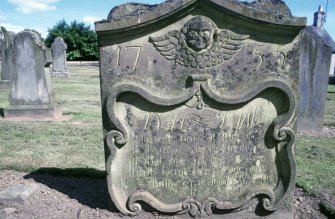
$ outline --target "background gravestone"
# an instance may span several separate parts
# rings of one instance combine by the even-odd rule
[[[265,1],[248,5],[237,1],[199,0],[175,0],[152,6],[134,3],[120,6],[111,10],[107,20],[95,23],[99,41],[103,120],[108,188],[112,202],[122,214],[139,218],[262,218],[293,218],[292,209],[293,190],[295,185],[295,173],[294,146],[299,99],[300,45],[300,31],[305,27],[306,19],[293,17],[283,1]],[[264,5],[270,6],[265,12]]]
[[[335,84],[335,50],[334,50],[332,55],[330,68],[329,73],[329,83],[334,84]]]
[[[4,39],[4,33],[2,29],[0,27],[0,62],[2,59],[1,53],[2,55],[1,50],[1,45]],[[1,67],[0,65],[0,69],[1,71]]]
[[[313,129],[317,130],[323,127],[326,100],[329,77],[329,73],[331,69],[332,56],[335,51],[335,44],[332,38],[322,26],[324,13],[320,5],[319,11],[315,13],[314,25],[304,29],[302,36],[301,64],[300,81],[299,88],[300,86],[300,106],[298,120],[298,130]]]
[[[2,38],[0,47],[1,53],[1,79],[2,81],[6,81],[10,80],[10,73],[8,65],[5,60],[6,55],[6,51],[11,44],[12,44],[14,40],[15,34],[16,33],[8,31],[3,27],[1,27],[1,31],[3,34],[3,38]]]
[[[66,56],[66,52],[67,46],[62,37],[56,37],[54,41],[51,45],[52,56],[53,60],[51,67],[51,76],[54,77],[68,77],[69,75],[68,68],[67,70]]]
[[[10,106],[4,110],[4,117],[7,118],[19,117],[36,118],[53,118],[59,116],[59,110],[54,105],[50,73],[46,67],[49,67],[51,61],[51,54],[50,49],[46,48],[39,34],[32,30],[26,30],[16,34],[14,41],[6,51],[6,55],[5,60],[9,67],[11,77],[10,80],[10,94],[9,98]]]

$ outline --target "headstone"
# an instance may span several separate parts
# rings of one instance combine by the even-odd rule
[[[334,84],[335,84],[335,50],[332,55],[330,68],[329,75],[329,83]]]
[[[282,11],[264,11],[237,1],[207,0],[173,0],[154,6],[144,6],[140,4],[129,4],[113,8],[107,19],[95,24],[99,40],[102,105],[108,188],[113,205],[124,215],[140,218],[251,218],[293,218],[292,203],[296,169],[294,155],[296,124],[299,100],[300,42],[300,31],[305,27],[306,19],[289,16],[285,6]],[[270,1],[275,5],[283,1]]]
[[[1,56],[2,52],[1,49],[4,38],[4,33],[2,29],[0,27],[0,79],[1,79],[2,65],[1,67],[2,63],[2,54]],[[1,81],[0,83],[0,90],[1,88]]]
[[[4,33],[2,29],[0,27],[0,62],[2,59],[1,53],[2,55],[1,46],[2,45],[4,38]],[[0,73],[1,71],[1,65],[0,67]]]
[[[48,68],[52,60],[50,49],[46,48],[40,36],[37,32],[30,30],[26,30],[16,34],[14,41],[6,51],[6,63],[8,63],[11,77],[10,80],[10,94],[9,98],[10,106],[4,110],[4,114],[5,118],[14,118],[18,117],[31,118],[51,118],[58,117],[60,113],[58,108],[54,106],[53,100],[53,96],[50,73]]]
[[[7,64],[5,60],[6,55],[6,51],[13,42],[14,41],[15,33],[13,32],[8,31],[3,27],[0,28],[3,34],[3,38],[1,42],[0,48],[1,52],[1,80],[4,81],[8,81],[10,78],[10,73],[8,63]]]
[[[68,68],[67,70],[66,56],[66,52],[67,46],[62,37],[56,37],[54,41],[51,46],[51,48],[53,60],[51,67],[51,77],[68,77],[69,75]]]
[[[314,26],[310,26],[305,29],[302,34],[301,60],[300,85],[299,83],[300,91],[300,106],[298,120],[298,130],[305,130],[310,129],[317,130],[321,130],[323,126],[327,91],[329,80],[329,73],[331,69],[332,56],[335,51],[335,43],[329,34],[318,24],[321,22],[316,22]],[[323,10],[321,6],[316,14]]]

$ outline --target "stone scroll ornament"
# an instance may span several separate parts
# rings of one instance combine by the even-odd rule
[[[151,37],[150,40],[159,52],[168,60],[173,61],[183,66],[204,69],[204,68],[213,67],[223,63],[223,61],[231,59],[240,49],[243,45],[245,40],[250,36],[246,35],[237,34],[229,30],[220,30],[213,21],[206,17],[202,16],[196,16],[187,22],[180,31],[176,30],[171,31],[164,35],[159,37]]]
[[[287,76],[271,73],[259,79],[256,86],[251,86],[242,90],[239,94],[229,93],[223,95],[214,90],[211,85],[211,76],[207,74],[191,74],[187,80],[192,81],[192,86],[186,88],[178,94],[171,95],[167,94],[158,94],[135,82],[121,82],[112,86],[106,105],[108,115],[111,126],[115,127],[107,134],[106,141],[109,149],[111,153],[107,161],[108,176],[109,190],[113,202],[123,215],[137,216],[142,210],[144,203],[162,214],[173,214],[180,215],[189,214],[189,216],[198,218],[207,217],[212,214],[216,210],[222,210],[235,212],[245,208],[250,200],[257,197],[263,208],[268,211],[274,211],[284,203],[292,191],[294,187],[295,164],[293,156],[293,150],[295,139],[294,131],[290,128],[295,121],[296,113],[296,103],[297,95],[289,85],[295,84]],[[213,194],[200,200],[191,196],[175,203],[167,203],[161,200],[159,195],[157,195],[153,192],[135,185],[133,191],[129,191],[130,182],[123,179],[124,167],[120,167],[117,162],[130,156],[131,151],[130,149],[134,131],[125,120],[121,119],[118,113],[120,109],[120,105],[119,99],[124,95],[130,94],[139,96],[151,104],[162,107],[172,107],[176,109],[183,107],[188,107],[195,111],[201,112],[209,107],[203,98],[208,98],[222,105],[230,105],[232,106],[251,101],[258,95],[268,89],[274,88],[285,94],[288,100],[289,107],[286,112],[273,119],[270,126],[272,127],[270,136],[275,143],[274,145],[267,145],[267,150],[278,151],[286,156],[279,156],[271,162],[274,167],[279,163],[284,162],[289,166],[290,173],[283,174],[278,174],[278,180],[274,189],[264,184],[246,184],[238,198],[223,200],[219,198],[219,194]],[[201,120],[193,120],[201,125]],[[278,166],[277,172],[282,172]],[[182,191],[184,188],[178,188]]]

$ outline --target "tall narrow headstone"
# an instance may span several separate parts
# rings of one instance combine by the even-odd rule
[[[3,38],[1,42],[0,48],[1,52],[1,79],[2,81],[6,81],[10,80],[10,73],[8,65],[8,63],[6,63],[6,58],[5,60],[6,55],[6,51],[11,44],[12,44],[14,40],[15,34],[16,33],[8,31],[3,27],[1,27],[1,31],[3,34]]]
[[[4,33],[2,29],[0,27],[0,81],[1,81],[2,64],[2,49],[1,51],[3,41],[4,39]],[[0,83],[0,90],[1,88],[2,87],[1,82]]]
[[[298,130],[304,130],[309,129],[318,130],[322,129],[324,120],[325,107],[329,80],[329,73],[331,68],[332,56],[335,51],[335,44],[333,40],[326,30],[319,25],[321,21],[317,21],[314,25],[305,28],[302,34],[303,41],[301,49],[301,58],[300,62],[301,67],[300,78],[300,106],[298,120]],[[321,5],[317,14],[323,12]],[[318,17],[319,20],[324,18],[322,17]]]
[[[46,48],[40,36],[37,32],[30,30],[26,30],[16,34],[14,41],[6,51],[6,55],[5,59],[9,66],[10,74],[10,94],[9,98],[10,106],[4,110],[4,114],[5,118],[14,118],[18,117],[31,118],[51,118],[58,117],[60,113],[59,109],[54,106],[50,73],[48,69],[51,62],[51,54],[50,49]]]
[[[2,55],[1,46],[2,45],[4,38],[4,33],[2,29],[0,27],[0,62],[2,59],[1,53]],[[1,72],[1,65],[0,67],[0,74]]]
[[[52,44],[51,47],[52,54],[53,60],[51,67],[51,77],[68,77],[69,75],[66,59],[66,52],[67,46],[62,37],[57,37]]]
[[[255,1],[252,5],[232,0],[172,0],[154,6],[139,4],[127,4],[112,9],[107,20],[97,22],[95,26],[99,40],[102,105],[108,189],[113,204],[122,214],[139,218],[240,218],[261,218],[292,219],[293,192],[296,172],[294,153],[297,113],[299,108],[300,32],[305,27],[306,19],[293,17],[283,1]]]
[[[335,51],[333,51],[332,58],[331,57],[331,62],[329,74],[329,81],[331,84],[335,84]]]

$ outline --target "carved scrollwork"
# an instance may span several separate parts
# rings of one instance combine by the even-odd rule
[[[150,37],[150,40],[158,51],[168,60],[175,61],[176,63],[186,67],[198,68],[203,69],[221,64],[225,60],[231,59],[241,48],[245,41],[250,36],[246,35],[237,34],[229,30],[223,29],[224,30],[219,30],[214,22],[208,18],[203,16],[196,16],[185,24],[181,30],[173,30],[162,36],[158,37]]]
[[[290,136],[294,135],[294,133],[292,129],[288,127],[282,127],[276,126],[274,130],[273,136],[276,140],[280,141],[284,141],[285,140]]]
[[[294,157],[293,153],[296,136],[295,133],[292,128],[287,126],[283,126],[280,128],[276,126],[273,134],[274,138],[284,144],[287,153],[290,169],[290,173],[286,183],[288,185],[282,189],[286,190],[285,191],[281,197],[274,203],[270,201],[266,200],[263,201],[263,208],[269,211],[273,211],[276,210],[278,205],[282,203],[287,197],[292,190],[294,189],[295,183],[296,166]]]
[[[192,106],[201,109],[204,102],[202,98],[204,94],[209,98],[223,104],[239,104],[250,100],[268,88],[274,88],[279,89],[285,93],[289,100],[289,108],[287,112],[273,121],[274,128],[273,133],[273,137],[283,145],[287,152],[291,172],[295,172],[295,164],[293,156],[293,149],[295,138],[294,131],[290,128],[293,124],[296,113],[296,96],[295,92],[289,85],[294,84],[285,76],[281,76],[269,74],[258,81],[259,86],[251,86],[239,94],[228,93],[224,94],[220,94],[212,89],[210,81],[210,76],[206,74],[196,74],[189,77],[193,80],[193,86],[185,89],[179,95],[173,96],[160,96],[135,82],[123,83],[118,84],[113,87],[106,106],[111,125],[114,128],[107,134],[106,141],[109,147],[127,146],[128,140],[128,131],[125,124],[121,122],[116,115],[115,109],[118,96],[125,92],[135,93],[150,102],[162,106],[173,106],[192,102]],[[109,167],[112,186],[109,189],[112,199],[122,213],[133,216],[139,214],[142,210],[141,202],[145,202],[159,212],[174,214],[189,214],[193,217],[203,217],[213,214],[213,209],[230,210],[235,210],[240,208],[248,202],[252,198],[261,195],[263,208],[269,211],[274,211],[286,198],[294,186],[294,174],[282,180],[288,180],[282,184],[289,185],[276,188],[275,191],[271,188],[264,185],[256,186],[247,189],[239,199],[233,202],[218,200],[214,197],[209,197],[202,201],[194,199],[186,199],[180,203],[170,204],[165,204],[148,191],[142,190],[135,191],[130,194],[126,194],[119,186],[125,183],[119,179],[111,178],[114,173]],[[109,163],[112,166],[114,158],[108,157]],[[114,157],[117,156],[117,152],[115,152]],[[194,101],[188,102],[193,99]]]
[[[169,213],[174,213],[182,211],[184,209],[181,203],[173,204],[166,204],[162,202],[149,192],[147,191],[142,190],[138,190],[130,195],[127,201],[127,207],[132,213],[137,214],[141,211],[142,207],[141,206],[137,201],[143,201],[145,202],[159,211]]]
[[[109,132],[106,139],[108,144],[109,145],[113,145],[115,144],[122,145],[126,143],[126,141],[123,134],[119,131],[115,130],[113,130]]]
[[[152,194],[149,192],[141,190],[136,191],[130,195],[127,201],[127,207],[132,213],[132,215],[138,215],[142,210],[142,206],[137,202],[140,201],[145,202],[155,209],[161,212],[179,214],[177,215],[188,214],[192,217],[206,217],[212,215],[214,209],[225,210],[237,209],[243,206],[245,202],[255,196],[260,195],[267,196],[262,200],[264,208],[270,211],[274,211],[275,198],[274,194],[270,188],[266,188],[262,187],[258,188],[255,187],[257,193],[253,193],[247,190],[244,199],[236,203],[228,202],[221,202],[215,198],[211,197],[207,198],[201,202],[195,199],[185,199],[183,202],[174,204],[166,204],[162,202]]]

